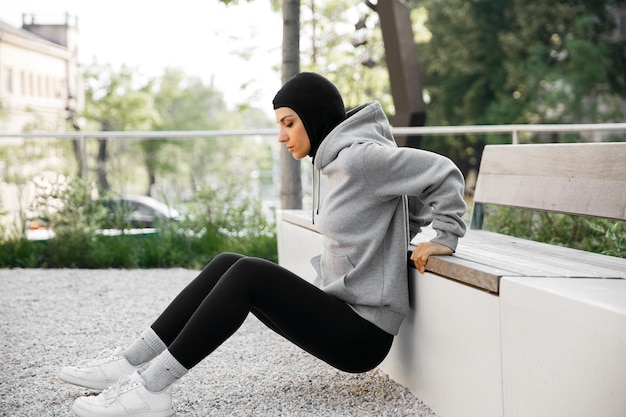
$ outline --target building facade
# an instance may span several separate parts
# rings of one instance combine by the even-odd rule
[[[67,119],[81,111],[84,101],[84,95],[81,76],[78,64],[77,19],[66,14],[61,22],[42,21],[33,15],[23,15],[22,28],[16,28],[0,20],[0,131],[9,132],[36,131],[68,131]]]

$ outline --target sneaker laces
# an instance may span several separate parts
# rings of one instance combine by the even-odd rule
[[[105,403],[110,404],[116,400],[119,396],[124,393],[138,385],[142,385],[142,379],[137,372],[136,372],[131,375],[128,375],[120,377],[117,383],[103,391],[100,395],[102,399]]]
[[[111,360],[113,356],[119,356],[123,350],[120,348],[115,349],[105,349],[98,353],[96,357],[94,358],[81,360],[78,364],[79,369],[80,368],[99,365],[106,362]]]

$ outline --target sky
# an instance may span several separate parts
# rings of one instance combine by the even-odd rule
[[[79,45],[79,61],[83,64],[90,64],[95,58],[99,64],[111,64],[118,69],[123,63],[136,69],[139,74],[147,76],[158,76],[168,67],[180,68],[188,75],[201,77],[207,84],[211,82],[224,96],[229,106],[245,102],[272,113],[271,99],[280,86],[280,74],[274,68],[280,68],[282,33],[282,18],[279,12],[272,11],[269,0],[239,1],[237,5],[223,5],[219,0],[179,0],[173,1],[151,0],[110,0],[106,2],[87,0],[0,0],[0,19],[17,28],[21,27],[23,13],[36,15],[43,22],[64,23],[65,13],[78,17]],[[243,60],[236,52],[245,52],[250,56]],[[244,83],[249,86],[242,90]]]

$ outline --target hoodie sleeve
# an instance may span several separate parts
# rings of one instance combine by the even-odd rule
[[[401,148],[386,146],[373,142],[362,144],[361,162],[363,173],[373,194],[379,198],[384,199],[393,198],[404,195],[417,197],[427,208],[431,208],[433,217],[432,226],[438,235],[431,240],[456,250],[458,239],[465,235],[466,225],[462,217],[465,213],[466,207],[463,197],[464,187],[464,179],[458,167],[449,159],[436,153],[410,148]]]

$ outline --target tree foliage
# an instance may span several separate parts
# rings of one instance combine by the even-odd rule
[[[153,81],[154,109],[161,116],[154,124],[152,130],[159,131],[204,130],[214,130],[225,129],[223,125],[228,113],[226,104],[221,93],[212,86],[206,86],[200,78],[187,76],[179,69],[170,68],[165,70],[164,74]],[[190,162],[191,168],[187,173],[190,177],[200,174],[206,174],[206,168],[211,164],[203,156],[215,154],[220,144],[213,142],[208,142],[201,145],[195,142],[182,142],[163,139],[141,140],[140,145],[148,178],[148,194],[155,183],[159,174],[174,173],[179,167],[175,162],[179,159],[171,157],[182,151],[190,155],[199,155]],[[192,177],[187,184],[194,184],[198,183]]]
[[[457,0],[424,0],[417,3],[428,11],[428,29],[433,33],[430,42],[419,45],[426,74],[426,85],[430,97],[429,118],[432,124],[447,125],[526,123],[601,122],[623,118],[616,106],[619,98],[625,96],[626,43],[613,37],[615,28],[611,6],[625,1],[551,1],[543,0],[521,1],[488,0],[468,2]]]
[[[378,15],[359,0],[344,1],[330,0],[325,1],[313,0],[304,0],[302,4],[302,27],[301,31],[302,45],[301,50],[303,70],[323,73],[335,84],[342,93],[347,108],[351,108],[373,100],[379,101],[391,116],[393,112],[393,103],[385,61],[382,33],[377,29]]]
[[[624,0],[549,1],[545,0],[520,1],[486,0],[468,2],[460,0],[414,0],[412,17],[420,56],[426,77],[426,94],[429,99],[428,124],[441,125],[527,123],[600,122],[624,118],[619,109],[620,100],[626,95],[626,42],[615,37],[614,7],[625,4]],[[361,1],[339,2],[335,0],[310,0],[303,2],[302,45],[303,69],[323,72],[336,82],[344,94],[349,107],[377,98],[389,113],[393,114],[383,47],[376,14]]]
[[[136,71],[124,65],[119,71],[109,65],[100,65],[95,61],[84,71],[85,93],[85,107],[83,111],[83,116],[88,122],[88,126],[96,126],[93,130],[104,131],[149,130],[159,116],[154,110],[150,93],[151,83],[142,83],[137,78]],[[108,163],[110,150],[107,136],[103,135],[98,141],[98,149],[96,154],[98,186],[100,190],[108,192],[111,188]]]
[[[85,92],[85,108],[82,115],[88,122],[88,129],[93,126],[93,130],[112,131],[139,130],[149,130],[153,125],[159,116],[154,110],[151,91],[151,83],[140,79],[140,75],[134,69],[124,65],[118,70],[109,64],[101,65],[94,61],[84,72]]]
[[[622,0],[549,1],[545,0],[520,1],[488,0],[467,1],[459,0],[413,0],[411,5],[425,8],[427,15],[426,27],[431,35],[429,41],[417,43],[425,78],[425,92],[428,96],[427,125],[452,125],[536,123],[589,123],[625,120],[620,106],[626,96],[626,42],[615,37],[614,7],[626,3]],[[447,138],[429,138],[423,142],[425,147],[448,155],[466,172],[478,167],[482,147],[487,143],[510,142],[510,137],[467,135]],[[550,140],[566,140],[552,136]]]
[[[198,77],[187,75],[179,69],[170,68],[165,70],[162,76],[146,79],[132,69],[124,67],[117,70],[108,65],[101,66],[94,64],[86,71],[85,78],[87,83],[86,106],[83,116],[92,130],[184,131],[189,130],[220,130],[267,127],[271,125],[267,117],[258,109],[247,107],[234,110],[228,108],[222,93],[212,85],[207,85]],[[128,192],[129,186],[143,184],[145,188],[140,193],[175,195],[178,199],[188,197],[207,184],[219,184],[222,178],[236,178],[240,175],[247,175],[260,164],[266,167],[271,166],[271,151],[262,144],[257,144],[254,138],[218,138],[190,141],[166,139],[124,140],[110,141],[104,133],[95,151],[99,178],[100,191]],[[252,146],[259,146],[253,158],[243,156]],[[103,185],[103,176],[109,184],[109,188]],[[144,175],[144,180],[139,180],[138,175]],[[115,158],[110,158],[111,153],[115,153]]]

